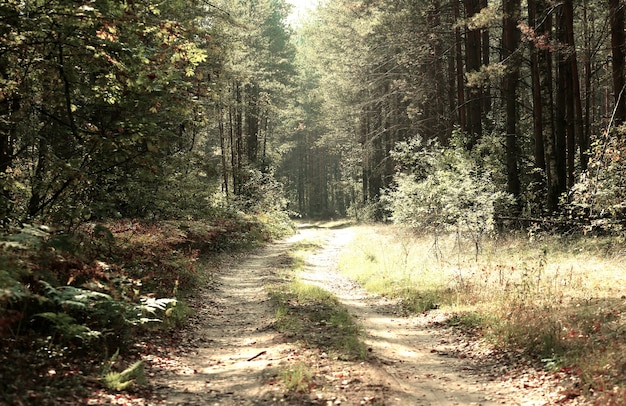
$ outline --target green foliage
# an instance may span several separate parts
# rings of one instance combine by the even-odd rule
[[[143,366],[143,361],[136,361],[121,372],[113,371],[113,367],[119,356],[119,351],[116,351],[110,359],[106,361],[102,369],[101,378],[102,385],[106,388],[113,391],[122,391],[128,389],[133,385],[145,385],[147,382]]]
[[[33,316],[48,320],[60,340],[69,342],[77,338],[85,344],[89,344],[93,340],[102,337],[106,340],[110,337],[117,339],[127,339],[131,327],[144,324],[161,320],[156,317],[160,314],[164,315],[168,307],[176,303],[175,299],[157,299],[149,297],[141,297],[139,303],[134,303],[123,297],[117,300],[107,294],[87,289],[70,286],[55,287],[41,280],[42,290],[38,298],[45,308],[57,310],[38,313]],[[123,341],[117,345],[125,346]]]
[[[74,318],[66,313],[52,312],[37,313],[34,317],[39,317],[46,320],[50,323],[55,334],[62,338],[63,340],[70,341],[74,339],[78,339],[84,343],[88,343],[92,340],[100,338],[102,334],[100,331],[95,331],[82,324],[78,324]]]
[[[599,140],[593,144],[590,155],[589,170],[582,175],[571,191],[567,208],[570,218],[582,221],[587,231],[608,231],[624,235],[624,220],[626,220],[626,143],[623,136],[626,132],[626,126],[616,130],[616,134],[621,136],[608,137]]]
[[[469,235],[475,240],[484,234],[494,230],[496,213],[510,203],[511,199],[507,194],[500,191],[489,170],[480,166],[467,152],[457,147],[442,147],[433,141],[424,145],[419,138],[408,142],[399,143],[393,155],[409,171],[396,173],[396,187],[386,192],[384,199],[392,214],[394,222],[416,229],[438,233],[452,230]]]
[[[139,193],[135,186],[153,183],[162,184],[160,175],[192,148],[201,122],[199,99],[208,95],[210,82],[200,80],[218,68],[212,59],[217,53],[203,19],[204,7],[193,1],[179,0],[161,4],[147,0],[130,4],[107,1],[80,4],[73,2],[10,2],[3,6],[3,15],[12,16],[3,20],[2,36],[5,40],[0,61],[2,97],[1,119],[11,150],[2,153],[10,158],[3,162],[1,186],[12,211],[11,220],[36,219],[71,226],[88,219],[112,216],[133,207],[135,198],[142,203],[155,194]],[[5,101],[11,103],[7,111]],[[5,214],[8,206],[0,209]]]
[[[244,182],[242,185],[242,192],[235,197],[235,204],[245,212],[277,212],[285,210],[287,205],[282,184],[276,180],[272,173],[264,173],[259,170],[249,169],[243,178]]]

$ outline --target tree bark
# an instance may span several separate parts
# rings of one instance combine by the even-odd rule
[[[543,137],[547,188],[546,208],[550,213],[555,212],[558,207],[561,190],[561,185],[557,152],[555,114],[555,98],[553,81],[553,56],[554,50],[552,34],[553,26],[552,7],[546,0],[530,0],[536,4],[537,17],[536,21],[540,22],[535,25],[535,31],[538,37],[538,48],[537,57],[541,105],[541,124]]]
[[[569,72],[569,65],[567,61],[567,51],[564,47],[567,42],[564,6],[562,4],[557,11],[557,16],[558,20],[556,34],[556,38],[558,42],[556,55],[557,61],[557,68],[555,103],[555,140],[554,147],[557,175],[556,179],[559,195],[567,190],[566,182],[567,176],[567,147],[566,143],[567,137],[567,84]]]
[[[259,89],[257,84],[250,84],[245,87],[245,96],[247,99],[246,124],[246,143],[245,147],[248,161],[253,166],[257,164],[258,157],[259,137]]]
[[[506,114],[506,153],[507,175],[508,191],[520,202],[521,190],[519,175],[518,161],[519,157],[517,141],[517,91],[519,79],[519,64],[521,60],[520,54],[518,50],[520,43],[520,32],[517,27],[520,15],[521,0],[503,0],[503,7],[504,14],[503,21],[502,54],[502,59],[506,67],[506,72],[502,86],[502,91]]]
[[[466,147],[470,150],[476,145],[482,135],[482,114],[483,92],[481,87],[468,89],[468,98],[467,102],[468,112],[468,127],[469,139]],[[474,29],[466,28],[466,66],[467,72],[474,72],[479,71],[482,63],[481,52],[481,33],[480,29]],[[480,0],[464,0],[466,17],[470,18],[477,14],[480,10]]]
[[[481,34],[482,56],[482,66],[490,66],[490,33],[489,29],[483,28]],[[483,92],[482,114],[487,115],[491,110],[491,89],[489,85],[487,85]],[[480,11],[488,6],[488,0],[480,0],[479,7]]]
[[[626,121],[626,97],[623,96],[625,85],[624,71],[625,69],[625,57],[626,37],[624,32],[625,28],[625,6],[621,0],[609,0],[610,22],[611,40],[612,62],[613,93],[615,106],[614,111],[614,124],[619,125]]]
[[[539,55],[542,51],[538,43],[539,41],[535,39],[534,41],[529,41],[530,47],[531,68],[532,88],[533,110],[533,126],[534,156],[535,166],[543,171],[547,170],[546,169],[543,118],[543,112],[541,78],[539,63]],[[537,2],[533,0],[528,0],[528,11],[529,27],[534,30],[536,36],[540,36],[539,22],[537,19]]]
[[[224,117],[223,108],[220,103],[217,114],[218,116],[218,128],[220,141],[222,172],[223,185],[222,188],[224,192],[227,199],[229,198],[229,183],[227,167],[227,158],[226,137],[224,125]]]
[[[464,132],[468,131],[467,118],[467,110],[465,102],[465,84],[464,75],[463,52],[462,48],[463,42],[460,27],[456,26],[455,31],[455,39],[456,87],[456,95],[457,99],[456,104],[456,109],[458,113],[458,117],[460,129]],[[453,1],[454,22],[456,23],[460,21],[460,13],[458,1]]]

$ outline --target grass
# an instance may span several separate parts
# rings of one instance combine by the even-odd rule
[[[304,269],[306,256],[313,250],[317,249],[321,246],[315,242],[302,242],[295,245],[290,254],[291,263],[287,272],[289,281],[270,288],[270,296],[276,306],[276,326],[279,331],[299,341],[309,348],[318,348],[332,358],[343,360],[364,360],[367,356],[367,349],[361,338],[361,328],[334,295],[320,287],[305,283],[298,279],[297,273]]]
[[[299,362],[289,368],[282,371],[280,375],[281,380],[288,391],[301,393],[308,392],[310,383],[312,378],[312,374],[309,368],[305,363]]]
[[[526,356],[543,362],[545,367],[573,371],[581,377],[585,389],[604,393],[609,404],[615,398],[623,400],[626,393],[626,272],[623,265],[626,258],[623,242],[613,238],[570,238],[551,235],[536,236],[532,239],[523,234],[512,234],[483,241],[477,255],[473,241],[465,241],[454,235],[434,237],[414,234],[398,227],[380,226],[374,229],[363,227],[340,261],[340,269],[372,292],[400,299],[409,311],[420,312],[439,307],[456,315],[450,322],[465,327],[480,330],[482,335],[501,348],[523,352]]]

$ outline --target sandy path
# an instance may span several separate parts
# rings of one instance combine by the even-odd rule
[[[205,291],[200,299],[201,304],[183,344],[184,351],[170,357],[165,368],[157,375],[161,405],[248,405],[271,404],[316,405],[362,404],[393,405],[542,405],[551,404],[544,391],[520,391],[518,387],[477,372],[468,360],[455,355],[455,341],[448,332],[428,326],[425,316],[400,317],[391,312],[395,305],[384,299],[370,295],[353,282],[336,272],[337,262],[342,250],[354,236],[354,229],[313,228],[302,228],[298,234],[288,240],[274,244],[224,269],[215,286]],[[364,364],[332,361],[316,354],[306,353],[301,346],[286,339],[271,328],[274,313],[263,286],[277,277],[276,269],[284,262],[284,254],[291,244],[301,240],[322,241],[324,248],[308,257],[305,270],[298,275],[302,280],[319,286],[335,294],[364,327],[366,342],[372,353]],[[312,370],[332,380],[341,371],[355,377],[333,387],[323,385],[297,397],[286,397],[275,376],[290,363],[303,360],[310,362]],[[158,366],[158,360],[153,360],[153,366]]]
[[[166,405],[233,405],[272,404],[277,400],[271,386],[266,383],[276,374],[272,364],[290,350],[270,327],[275,318],[264,285],[273,275],[274,265],[287,248],[287,242],[274,244],[247,257],[239,263],[230,263],[213,287],[203,292],[203,304],[194,317],[192,329],[186,336],[183,346],[191,347],[188,352],[171,358],[169,373],[159,377],[159,391]]]
[[[463,373],[464,363],[458,359],[441,356],[438,350],[443,339],[432,331],[427,330],[420,317],[401,317],[390,315],[388,310],[391,305],[387,300],[370,295],[359,286],[336,272],[336,265],[342,248],[354,238],[354,231],[349,228],[330,231],[326,237],[326,248],[310,257],[306,270],[300,276],[303,280],[321,287],[335,294],[364,327],[367,345],[372,349],[371,361],[380,368],[381,376],[396,395],[387,400],[386,404],[411,405],[484,405],[509,404],[504,397],[487,388],[490,382],[479,377]]]

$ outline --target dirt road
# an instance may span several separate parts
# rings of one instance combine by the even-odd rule
[[[397,305],[390,301],[367,293],[356,284],[337,273],[337,263],[342,250],[354,236],[354,228],[329,229],[303,226],[291,239],[276,243],[240,260],[228,264],[215,282],[203,292],[196,305],[196,314],[176,353],[149,359],[149,370],[158,384],[157,404],[174,405],[269,405],[277,404],[312,405],[545,405],[561,401],[552,382],[529,385],[498,375],[498,365],[483,365],[460,347],[469,345],[448,329],[441,328],[436,322],[437,314],[402,317],[397,315]],[[277,270],[286,264],[285,253],[293,243],[304,240],[323,241],[323,248],[310,255],[299,278],[334,293],[361,324],[365,333],[364,339],[370,352],[366,362],[351,362],[332,359],[318,349],[309,348],[279,333],[272,327],[274,312],[264,286],[279,277]],[[298,363],[305,363],[314,374],[309,389],[300,393],[287,393],[279,378],[282,371]]]

